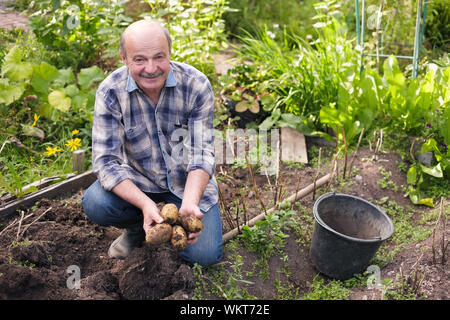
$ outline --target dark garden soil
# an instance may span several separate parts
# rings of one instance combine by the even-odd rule
[[[125,260],[112,260],[107,256],[108,246],[122,231],[112,227],[98,227],[85,217],[80,202],[84,190],[69,198],[54,200],[42,199],[32,208],[25,212],[22,221],[20,212],[7,219],[0,219],[0,299],[112,299],[192,299],[197,285],[192,267],[184,262],[167,246],[151,249],[146,245],[137,249]],[[363,148],[356,159],[352,178],[340,183],[335,181],[328,191],[341,192],[361,197],[372,202],[391,200],[406,208],[412,207],[409,199],[404,197],[400,185],[406,185],[406,175],[398,169],[397,164],[402,159],[397,154],[383,153],[374,161],[372,151]],[[274,290],[274,279],[278,280],[293,291],[298,290],[299,296],[311,290],[311,284],[315,276],[328,280],[315,269],[309,257],[309,241],[299,241],[294,233],[290,231],[284,251],[288,257],[287,262],[281,260],[278,254],[269,259],[266,277],[258,275],[244,277],[249,282],[244,286],[249,295],[262,299],[280,299],[279,290]],[[450,273],[448,260],[445,264],[433,263],[432,247],[433,241],[431,235],[426,240],[409,244],[381,269],[381,278],[395,279],[400,274],[413,283],[412,271],[424,276],[418,289],[420,299],[450,299]],[[217,168],[217,176],[223,196],[223,201],[229,210],[243,200],[247,208],[246,212],[248,219],[262,212],[261,205],[253,187],[247,168],[234,168],[228,164]],[[280,185],[283,199],[296,192],[298,177],[301,177],[299,190],[312,183],[317,169],[309,165],[301,166],[282,164],[280,171]],[[256,253],[249,252],[242,246],[224,251],[223,266],[231,265],[232,256],[241,255],[243,262],[241,270],[251,271],[259,258]],[[275,178],[255,173],[255,180],[266,208],[272,208],[275,190]],[[362,287],[353,289],[349,299],[380,299],[382,291]],[[381,188],[377,182],[383,178],[378,167],[383,167],[392,174],[390,179],[399,188]],[[300,206],[312,216],[313,199],[311,193],[292,206],[300,213]],[[73,266],[79,267],[81,282],[78,289],[74,288]],[[324,156],[320,176],[329,173],[330,159]],[[223,234],[235,226],[223,215]],[[223,299],[225,294],[204,293],[202,298]],[[327,191],[325,186],[317,191],[316,198]],[[427,211],[431,209],[416,206],[414,210]],[[450,230],[447,226],[445,238],[450,239]],[[441,233],[437,233],[435,239],[441,239]],[[287,266],[288,272],[278,272]],[[1,232],[15,221],[14,225]],[[307,233],[312,235],[312,226]],[[245,214],[241,216],[241,224]]]

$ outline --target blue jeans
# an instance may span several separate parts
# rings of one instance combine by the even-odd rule
[[[112,226],[120,228],[125,228],[139,223],[143,223],[142,211],[116,195],[112,192],[104,190],[97,179],[86,191],[82,199],[82,205],[85,212],[89,219],[102,226]],[[192,263],[197,263],[205,267],[220,261],[222,257],[222,223],[218,203],[205,212],[203,211],[204,216],[202,220],[204,227],[196,243],[192,245],[188,245],[184,251],[180,252],[180,256],[185,260]],[[179,209],[181,205],[181,200],[169,191],[164,193],[146,193],[155,203],[162,202],[176,204]]]

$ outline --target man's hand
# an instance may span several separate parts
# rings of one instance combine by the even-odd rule
[[[201,197],[210,178],[209,174],[204,171],[200,169],[189,171],[188,175],[182,202],[179,212],[180,215],[191,214],[202,220],[203,214],[200,210],[198,205],[200,201]],[[192,233],[188,235],[188,244],[192,245],[192,244],[196,243],[201,232],[196,233]]]
[[[118,196],[142,210],[143,216],[143,228],[146,233],[151,227],[154,222],[159,223],[163,223],[163,218],[159,215],[159,210],[155,203],[145,194],[144,194],[131,180],[127,179],[122,181],[111,190]]]
[[[198,205],[192,204],[188,204],[184,202],[183,202],[179,211],[180,216],[185,215],[191,214],[195,216],[200,219],[202,219],[204,215],[203,214],[199,208]],[[197,242],[199,235],[200,237],[201,231],[197,233],[192,233],[188,234],[188,244],[191,245]]]
[[[143,222],[143,228],[146,234],[154,222],[157,223],[161,223],[165,220],[160,216],[160,211],[153,201],[151,201],[142,208],[143,216],[144,217]]]

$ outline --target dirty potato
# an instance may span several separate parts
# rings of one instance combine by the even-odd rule
[[[164,205],[161,210],[160,213],[165,222],[169,224],[176,224],[178,220],[179,215],[178,214],[178,209],[176,205],[172,203],[167,203],[169,204]]]
[[[195,216],[190,214],[186,215],[180,216],[180,220],[183,227],[188,233],[196,233],[200,232],[203,228],[203,222]]]
[[[161,224],[157,224],[149,229],[146,235],[146,242],[153,245],[159,245],[163,243],[167,242],[171,239],[172,233],[172,226],[166,223],[159,223]]]
[[[172,236],[171,241],[173,248],[177,251],[182,251],[186,249],[187,245],[187,236],[185,231],[182,226],[177,225],[172,228]]]

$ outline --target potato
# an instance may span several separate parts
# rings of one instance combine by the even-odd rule
[[[185,231],[182,226],[176,225],[172,228],[172,236],[171,241],[173,248],[177,251],[182,251],[186,249],[187,245],[187,236]]]
[[[191,233],[196,233],[200,232],[203,228],[203,222],[195,216],[193,215],[188,214],[186,215],[180,216],[180,218],[181,224],[186,231],[186,232]]]
[[[157,224],[149,229],[146,235],[146,242],[153,245],[159,245],[163,243],[167,242],[171,239],[172,233],[172,226],[166,223],[159,223],[161,224]]]
[[[164,205],[160,212],[161,215],[165,222],[169,224],[176,224],[178,221],[179,216],[178,213],[178,209],[176,205],[172,203],[170,203],[165,205]]]

